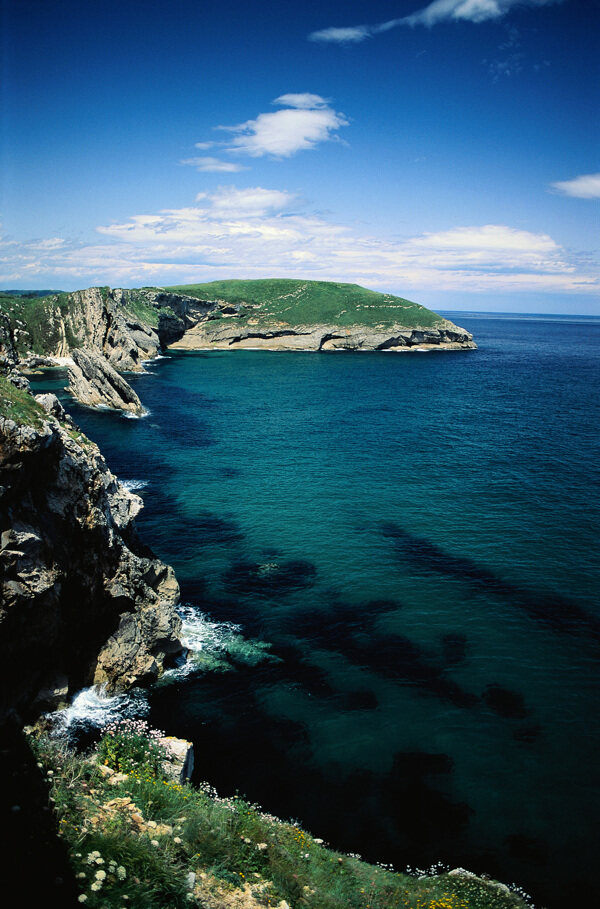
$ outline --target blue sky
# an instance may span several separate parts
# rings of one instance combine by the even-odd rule
[[[119,286],[186,283],[232,277],[298,277],[355,282],[409,297],[437,309],[600,313],[597,243],[600,223],[599,39],[600,0],[361,0],[309,3],[220,0],[113,0],[49,3],[45,0],[2,0],[2,150],[0,287],[76,289],[98,283]]]

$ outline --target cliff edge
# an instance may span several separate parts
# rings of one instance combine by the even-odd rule
[[[173,571],[140,542],[132,522],[143,506],[142,500],[122,486],[108,468],[97,446],[79,431],[54,395],[31,396],[25,379],[13,374],[11,378],[0,376],[0,714],[5,716],[11,709],[24,714],[53,706],[84,685],[104,682],[110,690],[122,690],[154,680],[183,648],[178,638],[181,623],[175,608],[180,593]]]

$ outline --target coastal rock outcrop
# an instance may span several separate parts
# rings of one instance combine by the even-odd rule
[[[24,389],[6,393],[0,430],[0,718],[12,709],[27,714],[39,693],[60,692],[60,698],[95,680],[105,682],[110,692],[155,679],[183,649],[178,637],[181,623],[175,608],[180,593],[173,571],[140,542],[132,522],[143,506],[141,499],[122,486],[108,468],[97,446],[85,437],[65,414],[55,395],[42,395],[35,399]]]
[[[183,349],[202,349],[206,348],[227,349],[247,349],[258,348],[274,350],[350,350],[407,351],[411,349],[475,349],[476,345],[471,334],[447,321],[441,327],[407,329],[397,326],[386,329],[370,328],[358,325],[341,328],[334,325],[316,325],[293,327],[282,324],[269,329],[253,327],[250,322],[241,323],[234,319],[214,319],[208,318],[192,327],[171,346]]]
[[[70,353],[71,359],[68,365],[69,390],[77,400],[90,406],[104,406],[137,414],[141,414],[143,410],[139,397],[121,375],[117,372],[106,358],[96,352],[73,348]]]

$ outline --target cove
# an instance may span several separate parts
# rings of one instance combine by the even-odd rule
[[[198,779],[207,779],[224,794],[241,792],[278,816],[298,818],[312,833],[364,858],[423,868],[438,860],[522,884],[541,905],[558,906],[592,895],[596,809],[595,758],[598,752],[598,567],[595,555],[598,526],[599,403],[598,320],[460,317],[477,338],[479,351],[400,355],[247,351],[173,352],[130,380],[150,415],[130,420],[63,401],[121,479],[138,484],[146,506],[137,522],[142,537],[178,574],[184,602],[218,624],[234,623],[248,641],[264,642],[269,648],[238,644],[224,660],[230,671],[190,674],[155,689],[150,697],[151,723],[195,741]],[[34,380],[34,391],[55,389],[65,382],[44,376]]]

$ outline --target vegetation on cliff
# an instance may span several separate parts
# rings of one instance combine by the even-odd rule
[[[162,764],[157,734],[132,721],[110,728],[90,756],[78,755],[59,742],[47,737],[32,740],[38,763],[47,780],[58,833],[66,845],[79,893],[78,902],[97,909],[128,906],[140,909],[175,909],[187,906],[220,909],[407,909],[525,909],[525,900],[505,886],[458,869],[450,873],[408,875],[364,862],[358,857],[335,852],[292,821],[283,822],[240,797],[222,798],[206,783],[195,787],[172,780]]]
[[[238,320],[255,319],[261,324],[284,323],[292,327],[317,324],[335,325],[341,327],[362,326],[384,330],[393,326],[402,326],[406,328],[435,328],[444,326],[447,321],[435,313],[418,304],[397,296],[372,291],[356,284],[290,279],[268,279],[264,280],[235,280],[217,281],[203,284],[168,287],[167,290],[206,300],[219,300],[240,308],[237,316]]]
[[[72,330],[69,316],[74,317],[80,309],[80,302],[73,294],[59,293],[44,297],[33,294],[28,295],[0,293],[0,313],[5,316],[18,353],[22,357],[33,351],[40,355],[52,354],[60,344],[63,335],[60,327],[65,326],[65,341],[70,346],[77,346],[77,339]]]
[[[46,415],[44,409],[26,389],[17,387],[5,376],[0,375],[0,418],[11,420],[19,426],[28,425],[38,428],[42,425],[43,419]]]

